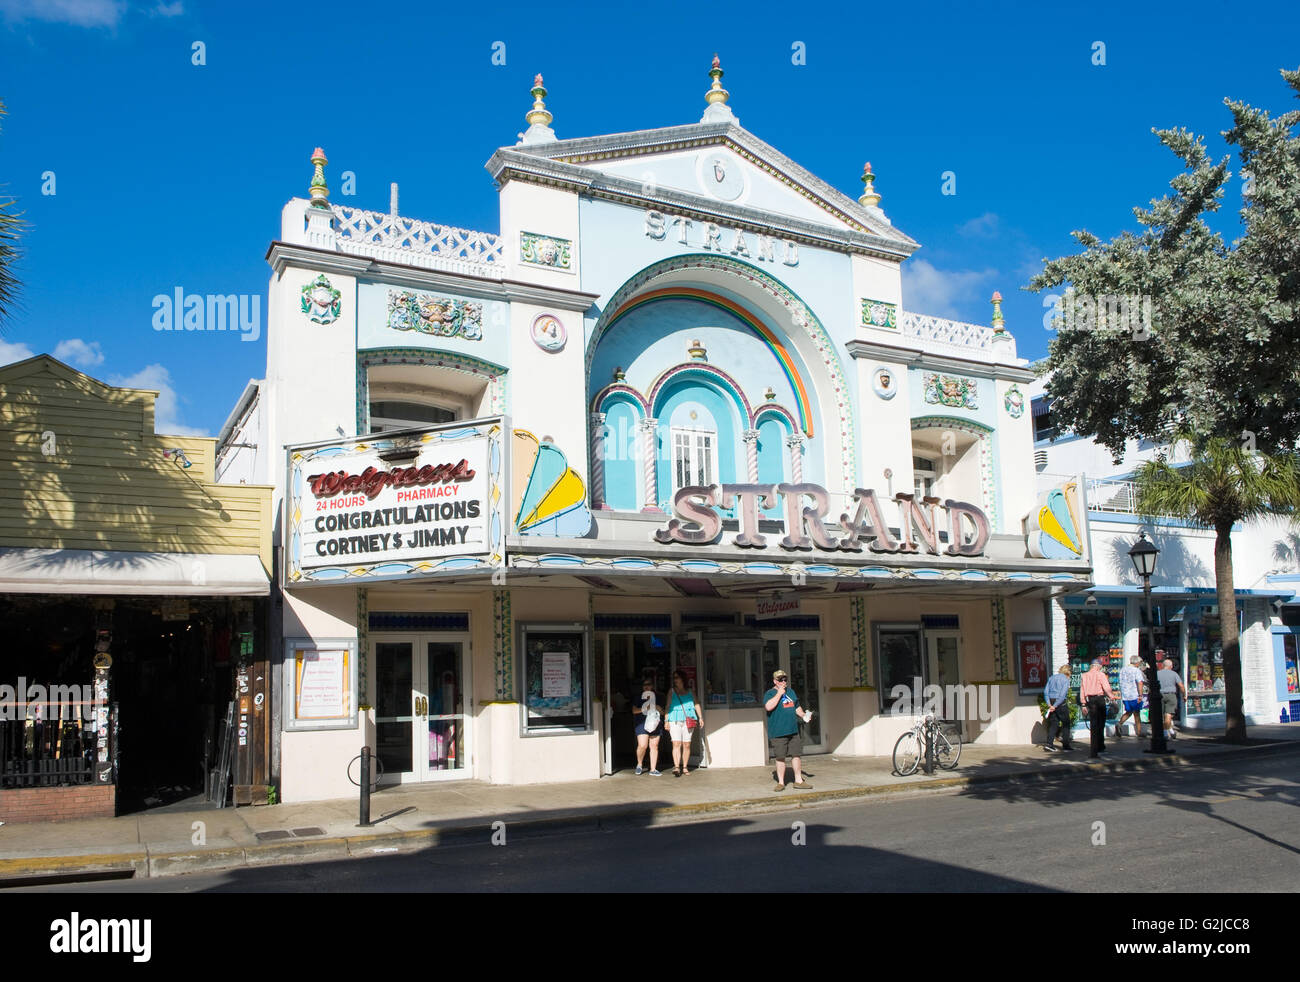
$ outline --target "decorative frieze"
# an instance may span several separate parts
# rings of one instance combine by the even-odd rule
[[[412,331],[442,337],[463,337],[468,340],[482,340],[482,303],[408,291],[389,290],[387,327],[397,331]]]
[[[862,325],[872,327],[893,330],[898,330],[898,308],[896,304],[864,298],[861,302]]]
[[[926,403],[973,410],[978,409],[977,385],[976,380],[967,377],[942,375],[935,373],[924,373],[923,378],[923,395]]]
[[[527,232],[520,232],[520,257],[523,262],[567,271],[571,270],[571,240],[564,239]]]

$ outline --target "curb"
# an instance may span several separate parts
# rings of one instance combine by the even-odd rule
[[[325,837],[308,840],[153,854],[147,848],[113,853],[0,859],[0,888],[55,878],[72,879],[127,873],[136,878],[173,876],[194,872],[214,872],[279,864],[365,858],[414,852],[431,846],[481,844],[492,832],[482,821],[423,829]],[[784,811],[839,801],[903,793],[933,792],[1000,783],[1045,782],[1158,767],[1181,767],[1241,758],[1245,755],[1264,758],[1300,752],[1300,742],[1279,742],[1257,746],[1208,751],[1189,758],[1177,754],[1093,763],[1048,770],[1036,768],[1003,773],[927,779],[758,798],[747,798],[647,808],[635,804],[607,809],[598,814],[510,823],[509,836],[533,838],[654,826],[719,813]]]

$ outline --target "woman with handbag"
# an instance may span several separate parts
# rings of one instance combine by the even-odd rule
[[[653,675],[647,674],[643,679],[643,691],[632,707],[635,723],[635,733],[637,741],[637,762],[635,773],[641,776],[647,749],[649,749],[651,776],[660,776],[661,772],[657,766],[657,762],[661,732],[661,715],[657,707]]]
[[[690,775],[689,760],[693,730],[703,722],[702,714],[692,695],[686,688],[686,676],[679,670],[674,672],[673,679],[674,687],[669,696],[667,719],[672,748],[674,764],[674,776]]]

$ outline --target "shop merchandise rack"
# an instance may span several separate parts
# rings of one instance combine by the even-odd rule
[[[1093,660],[1100,658],[1113,691],[1119,692],[1119,672],[1123,665],[1125,613],[1123,607],[1097,610],[1068,611],[1066,628],[1068,657],[1071,670],[1071,692],[1073,701],[1077,704],[1082,675],[1088,671]],[[1118,708],[1113,704],[1108,711],[1108,719],[1117,718]]]

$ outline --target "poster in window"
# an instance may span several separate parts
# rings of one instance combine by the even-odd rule
[[[581,626],[564,629],[524,625],[521,629],[521,643],[523,658],[522,684],[526,729],[565,728],[585,728],[588,724],[588,714],[586,629]]]
[[[1019,682],[1020,695],[1028,695],[1040,693],[1053,673],[1049,662],[1048,639],[1046,634],[1015,634],[1014,641]]]
[[[357,688],[357,647],[355,639],[299,639],[285,640],[282,680],[282,704],[285,710],[283,724],[287,731],[349,728],[357,724],[357,707],[355,695]]]
[[[300,648],[295,651],[295,717],[300,720],[344,719],[350,715],[348,700],[349,669],[347,648],[332,649]]]

